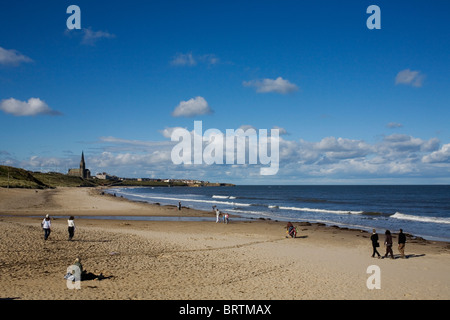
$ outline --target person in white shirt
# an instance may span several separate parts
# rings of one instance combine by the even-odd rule
[[[69,236],[68,240],[71,241],[74,235],[75,228],[74,217],[72,216],[71,215],[68,221],[68,230]]]
[[[44,240],[47,240],[51,232],[51,220],[48,213],[44,219],[41,224],[43,229],[44,229]]]
[[[220,220],[220,212],[218,208],[215,209],[216,215],[216,223],[219,223],[220,222],[219,218]]]

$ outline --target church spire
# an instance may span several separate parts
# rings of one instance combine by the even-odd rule
[[[80,164],[80,170],[83,170],[81,171],[83,176],[84,176],[85,164],[84,156],[84,152],[82,152]]]

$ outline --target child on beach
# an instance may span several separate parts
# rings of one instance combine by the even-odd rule
[[[286,226],[286,228],[288,236],[286,236],[287,239],[289,235],[290,236],[293,238],[297,237],[296,236],[296,229],[291,222],[288,222]]]

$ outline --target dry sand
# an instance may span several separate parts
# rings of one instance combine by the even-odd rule
[[[0,299],[47,300],[73,299],[104,300],[116,299],[177,300],[219,300],[382,299],[435,299],[446,300],[450,298],[450,247],[448,243],[409,240],[406,247],[407,259],[375,259],[370,257],[372,252],[369,233],[356,230],[348,230],[314,224],[299,224],[299,235],[294,239],[285,237],[285,223],[273,221],[232,221],[227,225],[210,221],[131,221],[86,219],[86,215],[209,216],[213,218],[213,214],[184,208],[180,212],[176,207],[145,204],[101,194],[98,189],[78,188],[62,188],[53,190],[34,190],[0,189]],[[69,290],[63,276],[76,257],[81,257],[84,269],[100,278],[82,281],[80,290]],[[52,219],[52,232],[48,241],[44,241],[40,223],[47,212],[52,216],[77,216],[75,238],[67,242],[67,218]],[[366,283],[371,274],[367,273],[367,268],[372,265],[380,267],[381,289],[368,289]],[[394,245],[394,253],[399,254]]]

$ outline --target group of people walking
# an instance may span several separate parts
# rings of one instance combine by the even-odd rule
[[[394,256],[392,248],[393,244],[393,239],[390,231],[386,229],[385,235],[385,239],[384,243],[386,250],[384,257],[386,258],[390,255],[391,259],[394,259]],[[398,249],[402,258],[406,258],[404,251],[406,242],[406,236],[401,228],[398,237]],[[371,238],[373,250],[372,257],[378,256],[379,259],[381,256],[377,249],[380,245],[379,244],[379,238],[377,233],[374,228]]]
[[[220,223],[220,217],[222,214],[223,218],[223,223],[228,224],[229,220],[229,214],[225,212],[226,213],[222,213],[215,205],[212,208],[216,215],[216,223]]]
[[[49,215],[47,214],[41,223],[41,225],[44,231],[44,240],[46,240],[49,238],[51,231],[51,219]],[[74,236],[75,228],[74,217],[70,216],[68,220],[68,239],[70,242]]]

